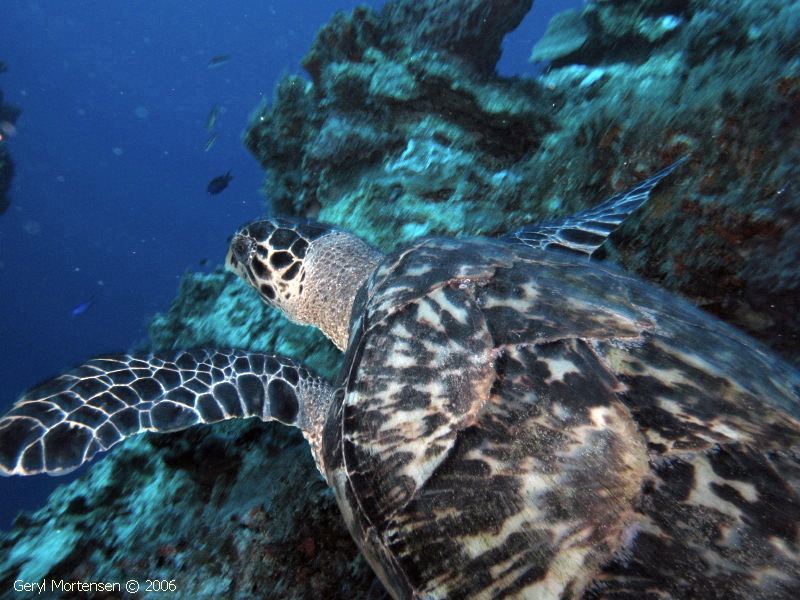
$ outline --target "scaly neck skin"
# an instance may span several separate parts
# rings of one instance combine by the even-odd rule
[[[303,302],[289,310],[284,309],[290,319],[317,326],[343,352],[348,345],[350,317],[356,294],[361,286],[384,258],[383,254],[352,234],[337,229],[313,241],[304,259]]]
[[[297,389],[300,402],[300,408],[295,425],[300,428],[303,435],[309,443],[318,471],[327,481],[328,477],[326,472],[322,449],[324,426],[332,403],[334,399],[334,388],[324,379],[304,370],[305,377],[301,377],[297,385]]]

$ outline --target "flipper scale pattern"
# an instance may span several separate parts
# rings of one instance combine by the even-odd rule
[[[613,196],[602,203],[566,217],[530,224],[502,236],[504,240],[538,249],[560,249],[590,256],[628,216],[647,201],[651,192],[659,182],[687,160],[684,156],[629,190]]]
[[[308,417],[300,386],[311,381],[319,388],[318,377],[288,358],[240,351],[194,350],[144,355],[112,355],[100,356],[40,385],[25,394],[0,421],[0,475],[62,474],[71,471],[131,435],[147,431],[165,432],[178,430],[202,423],[212,423],[231,418],[258,417],[264,420],[274,419],[303,428]]]

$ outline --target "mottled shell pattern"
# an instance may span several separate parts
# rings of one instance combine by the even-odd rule
[[[610,266],[573,255],[488,240],[425,239],[389,257],[377,269],[357,301],[338,403],[327,420],[323,439],[324,461],[349,525],[376,570],[399,598],[800,598],[800,494],[800,378],[797,372],[752,340],[684,302]]]
[[[385,256],[351,234],[323,224],[278,218],[250,223],[234,236],[226,263],[293,320],[315,324],[346,352],[338,382],[333,386],[292,359],[239,350],[207,350],[99,357],[26,393],[0,421],[0,476],[67,472],[136,432],[178,430],[191,425],[252,416],[298,426],[309,441],[318,466],[334,490],[347,525],[377,575],[394,599],[685,599],[794,600],[800,597],[800,373],[760,344],[672,295],[587,257],[680,161],[628,191],[573,216],[523,227],[497,240],[424,238]]]

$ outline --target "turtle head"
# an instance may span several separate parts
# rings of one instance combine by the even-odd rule
[[[271,218],[247,223],[233,237],[226,258],[226,266],[255,288],[267,303],[280,309],[292,320],[299,323],[315,325],[341,349],[345,349],[348,343],[350,314],[356,292],[384,256],[354,235],[329,225],[301,219]]]
[[[235,234],[229,248],[226,258],[226,266],[255,288],[266,302],[286,312],[291,312],[293,306],[303,295],[306,275],[305,262],[309,247],[319,238],[332,232],[333,228],[327,225],[308,222],[293,221],[281,218],[273,218],[248,223]]]

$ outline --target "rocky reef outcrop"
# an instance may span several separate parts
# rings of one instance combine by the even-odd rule
[[[800,2],[696,0],[590,0],[582,10],[557,16],[532,58],[550,63],[544,75],[533,79],[499,77],[494,71],[502,40],[531,6],[530,0],[390,2],[380,13],[364,8],[336,15],[321,31],[303,63],[311,80],[290,74],[279,84],[272,103],[257,110],[244,141],[266,172],[264,191],[274,211],[314,217],[351,229],[385,250],[421,234],[492,235],[524,223],[576,211],[620,191],[683,155],[690,160],[656,191],[651,201],[605,245],[600,254],[716,313],[800,364],[800,60]],[[145,577],[177,581],[172,598],[239,598],[366,597],[373,579],[346,533],[331,496],[314,469],[302,438],[278,425],[247,422],[130,440],[99,461],[79,482],[57,492],[44,510],[22,517],[0,543],[0,594],[18,577],[122,581]],[[187,274],[171,311],[154,319],[151,329],[153,347],[230,346],[288,353],[331,375],[340,355],[313,330],[288,324],[235,279],[220,270],[210,275]]]
[[[800,198],[800,138],[797,133],[800,122],[800,3],[759,0],[752,2],[595,0],[584,9],[559,16],[534,49],[533,58],[550,61],[552,68],[539,81],[559,95],[559,148],[570,158],[589,153],[599,161],[638,165],[643,147],[672,156],[676,148],[691,155],[692,165],[678,194],[655,202],[631,221],[607,248],[612,257],[645,278],[682,295],[762,341],[796,363],[800,363]]]
[[[388,4],[379,15],[365,8],[338,15],[323,29],[303,62],[313,79],[310,83],[298,76],[287,76],[277,87],[274,102],[257,114],[244,140],[266,171],[265,192],[278,212],[308,215],[346,226],[384,247],[431,232],[459,234],[484,233],[502,229],[510,218],[523,222],[531,216],[516,210],[530,160],[553,125],[547,91],[532,80],[500,78],[492,74],[503,36],[518,24],[531,2],[432,2]]]
[[[324,29],[304,63],[311,66],[312,83],[290,75],[280,83],[273,103],[258,113],[244,141],[267,172],[264,190],[276,210],[320,218],[357,231],[384,248],[423,234],[492,235],[522,223],[576,210],[619,191],[682,155],[691,156],[691,164],[672,179],[670,194],[662,194],[616,235],[604,250],[633,272],[681,294],[800,363],[798,239],[798,89],[798,3],[755,2],[595,0],[581,10],[559,14],[533,52],[534,59],[551,63],[547,73],[535,79],[497,78],[476,57],[447,50],[452,44],[443,33],[441,45],[387,47],[386,31],[401,28],[387,16],[361,11],[338,16]],[[438,3],[439,11],[458,3]],[[318,48],[340,48],[327,54]]]

